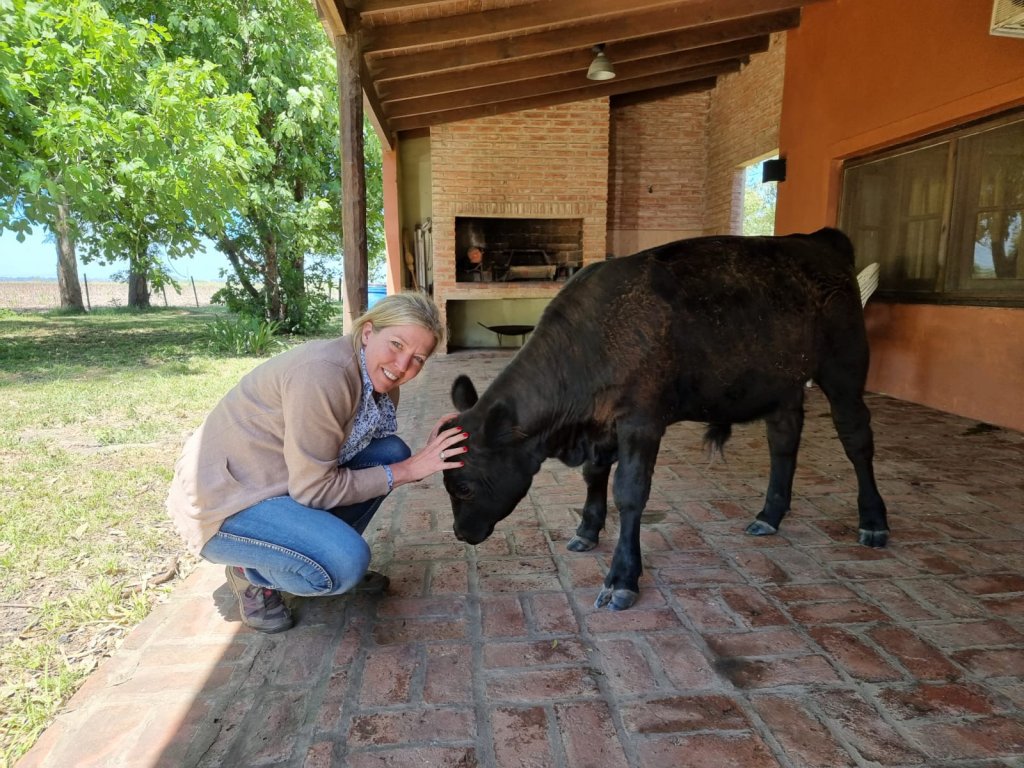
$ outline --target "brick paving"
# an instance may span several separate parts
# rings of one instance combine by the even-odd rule
[[[391,575],[386,595],[294,600],[297,628],[268,637],[243,629],[219,567],[203,564],[103,663],[18,767],[219,766],[522,768],[631,768],[861,766],[994,768],[1024,764],[1024,436],[872,394],[879,484],[889,506],[893,540],[885,551],[856,545],[855,484],[818,389],[811,389],[792,512],[776,537],[754,539],[741,531],[761,505],[769,459],[761,424],[738,427],[722,460],[709,463],[700,446],[700,425],[675,425],[663,442],[643,531],[645,571],[637,606],[621,614],[592,608],[617,535],[613,518],[597,550],[579,554],[566,551],[584,495],[579,472],[548,461],[519,509],[480,547],[463,546],[451,534],[451,512],[439,477],[399,489],[383,506],[372,534],[375,567]],[[437,416],[449,410],[447,390],[456,373],[468,372],[483,386],[505,365],[512,352],[462,352],[434,360],[402,394],[402,434],[417,446]]]

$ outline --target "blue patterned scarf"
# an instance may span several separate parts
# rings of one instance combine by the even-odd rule
[[[378,400],[374,395],[373,387],[366,368],[365,348],[360,348],[360,365],[362,380],[362,394],[353,426],[339,454],[339,465],[344,465],[366,447],[374,439],[382,438],[397,432],[397,419],[393,401],[387,394],[381,395]]]

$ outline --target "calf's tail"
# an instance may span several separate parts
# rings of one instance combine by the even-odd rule
[[[703,445],[708,452],[711,458],[716,454],[724,456],[724,445],[730,437],[732,429],[730,423],[709,423],[705,432],[703,440]]]

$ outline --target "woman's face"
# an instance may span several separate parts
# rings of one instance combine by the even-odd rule
[[[374,389],[377,393],[385,393],[413,379],[420,371],[435,347],[435,336],[428,330],[416,324],[389,326],[378,331],[368,322],[362,329],[361,339],[365,350],[367,372]]]

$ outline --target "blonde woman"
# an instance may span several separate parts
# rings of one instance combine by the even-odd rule
[[[190,549],[209,561],[226,565],[227,581],[239,601],[242,621],[257,631],[272,633],[289,629],[294,622],[280,592],[309,596],[338,595],[355,589],[384,590],[387,577],[368,570],[371,550],[361,535],[386,496],[398,485],[418,481],[440,470],[460,466],[465,436],[460,427],[440,429],[457,414],[446,414],[436,422],[424,447],[415,454],[397,435],[396,411],[400,386],[416,377],[445,336],[436,305],[423,294],[406,293],[386,297],[358,319],[350,336],[306,342],[257,366],[223,397],[183,447],[167,499],[168,512]]]

